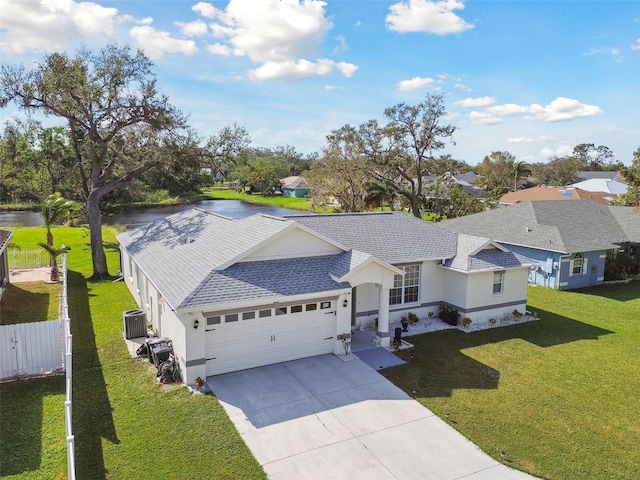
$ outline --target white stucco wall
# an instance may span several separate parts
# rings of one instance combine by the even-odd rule
[[[503,292],[499,294],[493,294],[493,282],[494,272],[490,271],[467,274],[447,269],[441,268],[444,273],[445,281],[445,292],[443,300],[460,311],[460,320],[465,317],[469,317],[473,322],[480,323],[488,322],[491,317],[497,319],[504,315],[517,310],[524,314],[526,306],[528,267],[515,269],[505,270]]]
[[[299,228],[285,232],[283,235],[273,238],[270,242],[241,260],[243,261],[253,261],[292,258],[304,256],[314,256],[336,254],[342,251],[337,247]]]

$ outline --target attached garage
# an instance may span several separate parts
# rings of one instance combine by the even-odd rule
[[[324,301],[273,307],[241,312],[230,312],[220,315],[212,313],[205,315],[206,323],[206,376],[234,371],[332,352],[336,335],[335,301]]]

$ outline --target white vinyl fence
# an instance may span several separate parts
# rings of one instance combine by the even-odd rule
[[[39,267],[48,266],[50,261],[49,253],[43,249],[31,250],[21,250],[11,249],[7,251],[7,255],[10,269],[31,268],[37,268]]]
[[[65,376],[66,393],[65,406],[65,424],[67,451],[68,480],[76,480],[75,459],[75,437],[73,433],[72,422],[72,345],[71,322],[69,314],[67,290],[67,254],[63,254],[63,261],[62,270],[63,287],[60,304],[60,318],[63,323],[64,335],[64,354]]]

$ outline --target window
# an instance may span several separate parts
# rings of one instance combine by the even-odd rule
[[[225,323],[235,322],[238,321],[238,314],[227,314],[229,315],[225,315]]]
[[[317,310],[317,304],[315,303],[311,303],[313,304],[307,304],[305,308],[306,311],[313,311]]]
[[[272,313],[271,309],[265,309],[259,311],[259,317],[261,318],[268,317],[272,315]]]
[[[276,315],[285,315],[288,313],[287,308],[288,307],[278,307],[274,310],[276,311]]]
[[[331,308],[331,302],[321,302],[320,307],[322,309],[327,309]]]
[[[505,271],[500,271],[502,272],[494,272],[493,281],[493,293],[494,295],[503,293],[504,281],[504,277]]]
[[[302,312],[302,305],[296,305],[291,307],[291,313],[298,313]]]
[[[394,286],[390,290],[390,296],[389,301],[390,305],[393,305],[409,303],[414,303],[419,301],[420,271],[420,267],[418,263],[413,265],[407,265],[400,267],[405,273],[405,275],[395,275],[394,280]]]
[[[221,322],[221,317],[219,316],[213,316],[211,317],[207,317],[206,319],[206,323],[209,327],[209,325],[213,325],[220,324]]]
[[[580,275],[583,273],[585,260],[581,253],[576,253],[571,261],[570,268],[570,276],[576,275]]]
[[[255,311],[251,311],[249,312],[243,312],[242,317],[243,320],[255,319]]]

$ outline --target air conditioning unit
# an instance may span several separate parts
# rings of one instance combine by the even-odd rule
[[[146,322],[146,314],[141,310],[129,310],[123,312],[123,318],[125,337],[127,339],[142,337],[146,337],[147,333]]]

